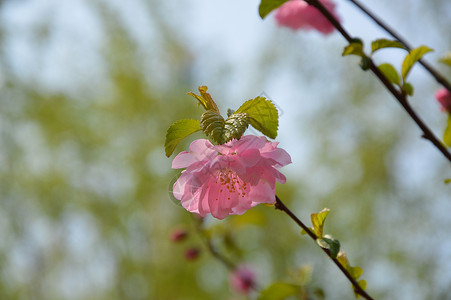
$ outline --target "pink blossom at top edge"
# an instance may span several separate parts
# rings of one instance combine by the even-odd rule
[[[302,29],[309,30],[314,29],[324,34],[329,34],[333,32],[335,28],[321,13],[319,10],[302,0],[292,0],[284,3],[281,7],[277,9],[275,17],[278,24],[280,26],[288,27],[294,30]],[[335,18],[339,19],[335,11],[335,4],[330,0],[319,0],[325,7]]]

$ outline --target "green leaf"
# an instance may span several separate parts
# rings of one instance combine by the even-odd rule
[[[361,57],[365,57],[366,56],[363,50],[363,43],[359,40],[356,39],[356,41],[352,42],[344,48],[342,55],[343,56],[352,55],[356,55]]]
[[[246,113],[233,113],[233,114],[229,116],[226,120],[224,124],[224,130],[222,139],[223,143],[225,143],[233,139],[233,138],[238,139],[240,139],[249,125],[250,121],[249,115]]]
[[[191,134],[192,134],[202,129],[201,128],[199,120],[189,119],[184,119],[176,122],[171,125],[168,129],[166,134],[165,145],[165,153],[167,157],[171,156],[177,145],[180,141]]]
[[[316,234],[318,238],[322,238],[323,236],[323,229],[325,220],[331,209],[325,208],[323,210],[318,213],[312,213],[311,215],[311,219],[315,234]]]
[[[378,39],[372,42],[371,46],[372,52],[373,53],[380,49],[387,48],[397,48],[406,49],[404,45],[398,41],[396,40],[392,40],[381,38],[383,39]]]
[[[219,113],[219,110],[217,106],[209,93],[207,93],[208,88],[205,86],[199,86],[198,89],[201,95],[197,95],[191,92],[187,94],[190,95],[194,97],[198,100],[198,104],[201,104],[204,108],[206,111],[211,110],[215,111]]]
[[[322,238],[317,239],[316,241],[318,245],[322,248],[329,250],[330,253],[333,258],[336,258],[340,250],[340,242],[329,235],[327,235]]]
[[[225,122],[222,116],[217,112],[213,110],[209,110],[203,113],[201,117],[200,124],[204,133],[218,143],[221,144],[223,143],[223,138],[224,126]]]
[[[277,135],[278,125],[278,112],[276,108],[272,102],[263,97],[257,97],[254,99],[248,100],[242,105],[238,109],[234,114],[243,113],[248,114],[249,120],[250,125],[251,125],[262,133],[270,138],[275,139]]]
[[[284,3],[290,0],[262,0],[259,6],[259,14],[262,19],[264,19],[270,12],[279,7]]]
[[[363,274],[363,270],[359,267],[352,267],[349,262],[345,253],[343,252],[339,252],[336,258],[337,258],[338,262],[349,272],[352,277],[356,280]]]
[[[344,252],[340,252],[339,254],[338,252],[337,259],[344,268],[347,269],[351,266],[350,265],[346,255]]]
[[[448,52],[445,56],[439,59],[439,63],[440,62],[449,66],[450,68],[451,66],[451,52]]]
[[[451,147],[451,113],[448,115],[447,126],[444,132],[443,139],[444,143],[448,146]]]
[[[382,64],[378,67],[379,69],[390,82],[390,83],[395,84],[399,86],[401,85],[400,77],[399,77],[398,73],[394,67],[394,66],[388,63],[383,63],[385,64]]]
[[[449,179],[445,179],[444,182],[446,184],[447,184],[451,183],[451,178],[447,178]]]
[[[358,279],[363,273],[363,272],[362,268],[358,267],[349,267],[348,270],[351,275],[354,279]]]
[[[402,78],[405,80],[409,72],[415,63],[419,60],[427,53],[432,51],[434,50],[424,45],[417,48],[411,50],[407,56],[405,58],[402,65],[402,70],[401,75],[402,73]]]
[[[362,279],[363,280],[361,280],[357,282],[358,284],[362,289],[362,290],[366,290],[367,283],[366,281]],[[357,292],[354,286],[353,287],[355,295],[356,298],[358,298],[362,296],[358,293]]]
[[[217,144],[223,144],[233,139],[233,138],[237,139],[241,138],[241,137],[249,125],[250,121],[248,113],[234,113],[224,121],[223,117],[217,112],[212,110],[209,110],[202,114],[200,123],[202,128],[206,135],[213,139]]]
[[[414,89],[412,85],[410,83],[406,82],[405,82],[402,88],[402,89],[405,93],[406,94],[410,96],[412,96],[414,93]]]
[[[366,281],[362,279],[363,280],[359,280],[358,283],[360,287],[364,290],[366,290],[367,284],[367,282]]]
[[[258,298],[258,300],[281,300],[285,299],[289,297],[298,295],[300,291],[300,287],[299,285],[281,282],[275,282],[261,292]]]

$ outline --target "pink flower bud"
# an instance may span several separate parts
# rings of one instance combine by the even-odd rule
[[[445,88],[441,88],[443,89],[438,90],[435,95],[436,98],[441,105],[441,109],[446,112],[451,113],[451,95],[449,91]]]
[[[334,31],[334,27],[327,18],[323,16],[319,10],[302,0],[293,0],[286,2],[279,8],[277,10],[275,18],[279,26],[283,26],[291,28],[295,30],[302,28],[306,30],[314,29],[324,34],[329,34]],[[325,7],[335,18],[339,19],[335,13],[335,4],[330,0],[319,0]]]
[[[255,275],[253,271],[248,268],[244,266],[240,266],[234,270],[230,275],[229,279],[231,288],[238,293],[244,294],[248,294],[255,285]]]
[[[172,231],[170,237],[173,242],[178,242],[182,241],[186,238],[188,234],[186,230],[182,229],[176,229]]]
[[[200,253],[200,249],[195,247],[194,247],[187,249],[185,252],[185,259],[190,260],[188,261],[192,261],[196,259],[197,259]]]

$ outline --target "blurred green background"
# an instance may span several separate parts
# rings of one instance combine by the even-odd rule
[[[339,239],[352,265],[362,266],[369,292],[378,299],[451,299],[451,257],[451,187],[442,183],[451,176],[448,162],[427,141],[420,139],[420,131],[370,73],[361,72],[357,59],[340,57],[345,42],[337,33],[326,37],[314,32],[297,32],[277,27],[272,16],[263,21],[257,15],[258,1],[205,1],[5,0],[0,5],[0,194],[0,299],[247,299],[229,290],[227,269],[211,256],[197,234],[192,217],[170,198],[170,188],[179,171],[170,169],[171,159],[165,158],[163,144],[167,127],[180,118],[198,118],[203,111],[187,93],[205,84],[223,112],[261,94],[273,99],[280,111],[279,145],[292,155],[293,164],[281,170],[288,176],[287,184],[278,187],[278,195],[309,225],[309,215],[326,207],[331,209],[325,231]],[[220,222],[206,218],[207,226],[214,234],[214,245],[234,261],[246,263],[255,270],[261,288],[277,280],[295,281],[291,274],[300,268],[311,269],[311,280],[306,280],[307,291],[323,290],[326,299],[353,299],[353,293],[346,279],[318,248],[282,213],[260,205],[241,216],[234,216]],[[437,64],[437,59],[451,49],[451,6],[449,1],[409,1],[369,0],[364,3],[383,16],[415,45],[425,44],[437,50],[427,58],[451,79],[451,71]],[[411,80],[417,90],[411,102],[439,137],[447,120],[432,95],[439,87],[418,65],[413,71]],[[367,42],[385,35],[346,1],[337,0],[338,12],[349,31]],[[399,50],[389,50],[374,57],[379,62],[389,61],[399,66],[403,53]],[[176,228],[189,230],[188,240],[174,244],[169,235]],[[183,252],[192,247],[202,249],[196,261],[186,261]],[[175,151],[186,149],[190,138]]]

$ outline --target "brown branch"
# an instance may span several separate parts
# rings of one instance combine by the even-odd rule
[[[395,39],[399,41],[409,52],[412,48],[406,40],[397,33],[384,22],[356,0],[348,0],[351,2],[370,18],[385,31]],[[447,89],[451,94],[451,85],[439,71],[438,71],[421,58],[419,62],[435,79],[439,83]]]
[[[374,63],[371,58],[367,57],[370,63],[370,69],[391,93],[398,101],[403,107],[409,115],[423,132],[422,136],[432,142],[435,147],[451,162],[451,154],[435,135],[433,133],[412,108],[407,101],[406,95],[396,89],[384,75],[380,71]],[[327,18],[333,25],[350,44],[354,40],[351,36],[343,27],[340,23],[327,9],[320,1],[316,0],[304,0],[309,4],[315,7],[321,12],[323,16]]]
[[[366,299],[371,300],[373,299],[367,292],[360,287],[359,283],[355,280],[344,266],[335,258],[331,254],[327,249],[321,248],[332,260],[342,272],[351,283],[354,287],[354,291],[361,296]],[[275,208],[284,212],[292,219],[293,219],[315,242],[318,238],[314,232],[313,232],[292,212],[286,206],[280,199],[276,194],[276,199]]]

